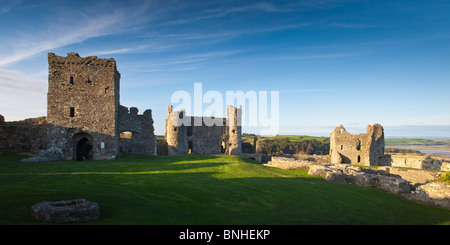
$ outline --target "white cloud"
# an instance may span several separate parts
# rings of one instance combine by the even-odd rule
[[[212,18],[215,18],[224,17],[230,14],[241,12],[259,11],[264,12],[290,12],[294,10],[288,8],[282,7],[278,7],[268,3],[259,2],[261,3],[256,3],[244,6],[240,6],[228,8],[220,8],[207,10],[207,15],[197,17],[197,20]]]
[[[34,76],[26,73],[32,67],[21,66],[20,72],[18,67],[11,69],[13,63],[26,60],[35,55],[72,44],[84,41],[90,38],[113,34],[121,32],[132,26],[143,22],[146,18],[142,14],[148,5],[135,6],[126,8],[102,9],[94,8],[92,3],[80,10],[74,12],[69,9],[58,9],[48,10],[53,14],[46,19],[37,19],[4,31],[0,39],[2,46],[0,50],[0,67],[11,67],[9,68],[0,68],[0,112],[7,121],[21,120],[26,118],[46,115],[46,96],[47,88],[46,71],[42,71]],[[129,49],[122,49],[107,52],[112,53],[125,52]]]
[[[46,115],[46,103],[47,81],[43,79],[38,78],[16,71],[0,69],[0,113],[4,116],[7,121],[13,121],[20,120],[31,117],[44,116]]]
[[[90,38],[108,35],[121,32],[134,25],[144,22],[147,19],[143,15],[145,8],[145,6],[124,8],[106,9],[101,10],[90,8],[78,11],[58,10],[53,12],[54,16],[47,20],[41,20],[31,24],[25,28],[18,29],[5,34],[1,39],[4,51],[0,54],[0,66],[4,66],[30,57],[39,53],[59,48],[67,45],[84,41]]]

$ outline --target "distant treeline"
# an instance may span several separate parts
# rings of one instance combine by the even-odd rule
[[[329,139],[327,140],[319,141],[315,139],[303,139],[301,138],[293,140],[288,138],[276,137],[271,138],[266,138],[258,140],[258,144],[257,150],[260,154],[272,156],[287,154],[303,154],[314,155],[312,154],[321,155],[325,155],[329,154],[330,146]]]

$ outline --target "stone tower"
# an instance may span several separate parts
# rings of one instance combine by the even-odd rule
[[[334,129],[330,136],[330,147],[331,163],[336,164],[344,163],[371,166],[378,166],[380,158],[384,156],[385,145],[384,140],[384,128],[379,124],[375,124],[373,125],[367,125],[367,134],[361,134],[353,135],[347,132],[342,125]]]
[[[96,160],[116,158],[119,152],[118,112],[119,106],[119,92],[120,74],[117,70],[115,59],[100,59],[95,56],[83,58],[76,53],[68,53],[67,57],[57,56],[53,53],[48,53],[49,70],[47,120],[49,126],[47,134],[50,150],[59,151],[63,159],[70,160],[76,160],[91,159]]]
[[[241,136],[241,125],[242,109],[241,107],[237,108],[234,107],[228,104],[227,109],[227,118],[228,142],[228,146],[227,153],[230,155],[240,155],[242,151]]]
[[[165,137],[167,142],[168,148],[168,155],[184,155],[188,154],[189,148],[188,149],[187,131],[187,127],[183,123],[183,119],[185,119],[185,110],[177,111],[172,111],[172,105],[169,105],[168,110],[168,116],[166,120]]]

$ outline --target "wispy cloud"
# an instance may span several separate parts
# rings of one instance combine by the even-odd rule
[[[8,1],[3,1],[1,2],[0,11],[0,15],[3,14],[10,12],[12,10],[21,4],[24,0],[12,0]]]
[[[228,57],[246,52],[249,50],[231,50],[229,51],[217,51],[201,53],[194,54],[190,54],[182,55],[156,60],[151,64],[139,65],[139,67],[162,67],[182,65],[189,65],[207,62],[218,59]]]
[[[12,68],[16,62],[23,61],[38,54],[76,43],[82,42],[88,39],[123,32],[134,26],[146,21],[145,11],[148,7],[146,3],[123,8],[114,8],[91,1],[88,5],[82,6],[74,12],[65,4],[62,8],[56,7],[49,7],[44,10],[48,11],[48,15],[40,15],[33,20],[20,23],[11,23],[11,28],[2,29],[0,55],[0,77],[0,113],[4,115],[7,120],[19,120],[29,117],[46,115],[46,92],[47,88],[46,71],[39,71],[37,76],[27,74],[27,67],[22,66],[19,72],[17,68]],[[0,10],[4,15],[12,11],[20,12],[28,6],[19,6],[21,2],[11,1]],[[104,50],[96,54],[105,54],[129,52],[132,48],[125,47],[113,50]]]
[[[330,53],[318,54],[306,55],[288,56],[284,56],[276,58],[276,59],[285,60],[289,60],[291,59],[295,60],[300,59],[298,60],[321,59],[327,59],[340,58],[358,56],[367,54],[370,52],[350,52],[346,53]]]
[[[0,60],[0,66],[2,66],[28,58],[39,53],[65,46],[71,44],[84,41],[90,38],[108,35],[124,31],[131,26],[138,24],[146,20],[142,15],[144,6],[140,8],[132,7],[124,9],[120,8],[104,10],[99,13],[98,9],[95,10],[91,7],[73,13],[67,9],[58,9],[52,12],[52,18],[42,20],[38,23],[31,23],[34,25],[7,33],[1,39],[4,48]]]
[[[226,8],[221,8],[211,9],[204,11],[205,15],[197,17],[196,19],[199,20],[205,19],[214,18],[224,17],[234,13],[245,12],[250,12],[254,11],[263,12],[290,12],[294,10],[288,8],[276,6],[271,3],[263,2],[258,2],[260,3],[255,3],[248,5],[242,6],[238,6]]]
[[[13,71],[4,69],[0,69],[0,91],[5,94],[10,92],[13,93],[19,91],[24,91],[30,93],[45,94],[46,84],[47,86],[47,81],[27,75],[21,72],[17,71]]]
[[[180,25],[212,19],[227,18],[234,14],[238,14],[267,13],[283,13],[292,12],[296,11],[296,6],[289,4],[275,4],[272,2],[258,2],[249,4],[244,1],[233,1],[229,2],[225,1],[219,1],[214,4],[214,0],[212,2],[214,6],[208,8],[208,3],[199,10],[193,11],[194,15],[181,15],[178,19],[176,15],[170,17],[173,17],[162,21],[157,25],[163,26]],[[189,8],[192,6],[184,5],[184,8]]]
[[[337,22],[329,24],[331,27],[344,28],[358,29],[367,28],[374,28],[378,27],[378,26],[366,24],[358,23],[335,23]]]
[[[18,71],[13,71],[2,69],[0,69],[0,113],[5,117],[7,121],[19,120],[34,116],[42,116],[46,114],[46,103],[47,81],[43,79],[28,75]]]

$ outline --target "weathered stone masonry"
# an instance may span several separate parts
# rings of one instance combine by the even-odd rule
[[[120,146],[120,152],[127,153],[134,153],[141,154],[156,155],[157,151],[156,148],[156,138],[154,134],[154,129],[153,125],[152,112],[151,110],[145,110],[142,115],[138,115],[138,109],[132,106],[128,111],[128,108],[121,105],[119,107],[119,115],[118,119],[119,123],[119,132],[128,132],[132,134],[130,138],[119,138]]]
[[[353,135],[347,132],[342,125],[334,129],[330,136],[330,147],[331,163],[336,164],[343,163],[356,164],[370,166],[375,166],[379,165],[380,158],[384,156],[385,145],[384,142],[384,132],[383,127],[379,124],[375,124],[371,126],[368,125],[366,134]]]
[[[76,53],[70,53],[65,57],[57,56],[52,53],[48,53],[49,75],[47,101],[47,118],[44,133],[45,149],[26,161],[73,160],[83,160],[87,159],[98,160],[116,159],[120,151],[125,152],[156,155],[156,139],[154,133],[153,123],[151,110],[146,110],[143,115],[138,115],[138,109],[133,107],[128,112],[128,108],[120,105],[120,74],[117,70],[116,61],[112,58],[104,59],[93,56],[82,58]],[[134,133],[132,138],[120,140],[120,133],[125,131]],[[20,150],[28,150],[24,147]]]
[[[120,105],[120,76],[114,59],[100,59],[94,56],[82,58],[76,53],[70,53],[65,57],[61,57],[49,52],[48,58],[49,66],[48,111],[48,146],[51,151],[60,150],[63,159],[72,160],[92,159],[96,160],[116,158],[121,150],[128,152],[156,155],[156,140],[154,132],[151,110],[146,110],[143,115],[138,115],[138,108],[131,108],[129,113],[127,108]],[[120,133],[125,131],[133,132],[133,138],[120,140]],[[120,147],[121,143],[127,146]]]
[[[240,120],[242,109],[231,106],[227,106],[227,118],[201,117],[196,117],[186,116],[184,110],[178,111],[172,111],[172,106],[169,106],[168,112],[168,116],[166,120],[166,130],[165,137],[167,141],[168,155],[182,155],[193,154],[198,155],[217,154],[240,155],[242,151],[241,132]]]
[[[41,150],[46,149],[46,145],[45,138],[47,130],[46,129],[46,117],[42,117],[26,119],[21,121],[5,122],[4,117],[0,114],[0,151],[4,150],[21,151],[31,151],[35,152]]]
[[[48,53],[49,73],[47,119],[49,125],[48,132],[48,138],[49,148],[55,150],[60,149],[63,159],[72,160],[92,159],[96,160],[107,159],[114,159],[119,153],[118,121],[120,74],[117,70],[115,59],[99,59],[94,56],[82,58],[76,53],[70,53],[65,57],[57,56],[52,53]]]

